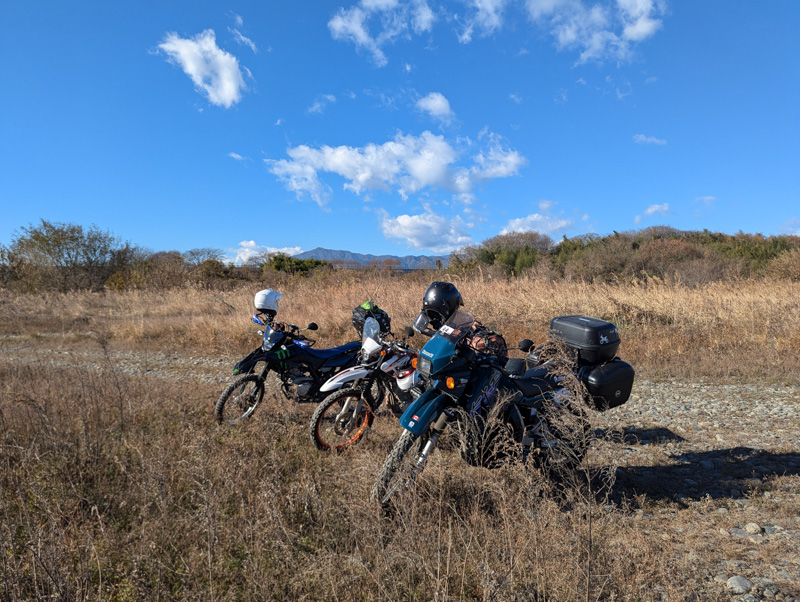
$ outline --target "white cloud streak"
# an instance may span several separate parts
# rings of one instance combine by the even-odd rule
[[[307,110],[308,113],[323,113],[328,104],[336,103],[336,97],[331,94],[325,94],[316,99],[315,101]]]
[[[258,51],[256,44],[249,38],[245,36],[237,29],[233,28],[229,28],[229,32],[234,36],[235,41],[241,45],[247,46],[251,49],[253,53],[257,53]]]
[[[464,44],[470,43],[476,33],[483,37],[488,36],[501,28],[503,24],[505,7],[509,4],[509,0],[471,0],[469,3],[472,9],[458,36],[459,41]]]
[[[633,141],[637,144],[664,145],[668,144],[666,140],[653,137],[649,137],[643,134],[637,134],[632,137]]]
[[[327,24],[333,39],[353,43],[358,50],[368,52],[376,66],[381,67],[387,64],[388,60],[382,48],[393,43],[399,36],[408,36],[410,31],[416,34],[428,32],[432,29],[435,19],[435,15],[428,5],[426,0],[413,0],[409,2],[400,2],[396,0],[362,0],[359,4],[350,8],[340,8]]]
[[[465,199],[470,197],[476,182],[515,175],[526,163],[526,159],[516,151],[504,147],[499,137],[490,134],[484,137],[486,142],[471,155],[466,165],[459,163],[461,153],[442,136],[426,131],[419,136],[398,134],[394,139],[381,144],[370,143],[362,147],[337,146],[333,147],[325,145],[318,148],[302,145],[287,150],[288,159],[265,160],[268,170],[279,178],[289,190],[294,192],[301,199],[307,196],[322,207],[327,203],[331,189],[321,181],[320,174],[327,172],[346,179],[342,188],[358,195],[374,190],[395,191],[403,198],[427,188],[451,191]]]
[[[662,18],[666,11],[666,0],[463,0],[467,7],[464,15],[454,14],[451,19],[457,24],[456,36],[461,43],[468,44],[476,37],[489,37],[501,31],[508,19],[519,19],[520,10],[527,16],[532,25],[550,34],[558,50],[578,52],[577,64],[591,61],[630,60],[634,46],[656,34],[662,26]],[[340,7],[327,24],[334,39],[353,43],[359,51],[367,53],[380,68],[388,64],[385,48],[399,39],[432,32],[437,16],[425,0],[402,2],[394,0],[362,0],[348,8]]]
[[[209,29],[192,38],[182,38],[175,32],[168,33],[159,47],[167,56],[169,61],[179,66],[190,78],[199,92],[205,95],[212,104],[229,108],[240,101],[246,86],[237,58],[217,46],[214,31]]]

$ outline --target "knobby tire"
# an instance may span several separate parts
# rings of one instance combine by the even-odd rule
[[[350,387],[335,392],[328,396],[317,406],[309,424],[309,434],[314,444],[319,450],[340,452],[353,445],[361,439],[372,424],[374,415],[367,401],[363,398],[362,391],[356,387]],[[345,424],[341,419],[337,422],[337,417],[348,397],[357,408],[358,400],[362,400],[360,411],[362,415],[356,418],[355,422],[348,430],[344,430]],[[353,407],[351,413],[343,418],[351,419]]]
[[[250,417],[264,396],[264,382],[255,374],[249,374],[239,378],[226,388],[215,405],[214,414],[218,423],[235,424]]]

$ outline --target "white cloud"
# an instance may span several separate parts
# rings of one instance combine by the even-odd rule
[[[619,15],[623,25],[622,38],[636,42],[644,40],[652,36],[661,26],[661,21],[653,16],[659,15],[662,11],[658,2],[653,0],[616,0],[620,11]]]
[[[181,38],[176,32],[168,33],[158,48],[166,53],[169,61],[180,66],[191,79],[198,90],[205,95],[212,104],[228,108],[241,100],[242,93],[246,87],[238,61],[233,55],[219,48],[216,43],[214,31],[209,29],[190,39]]]
[[[370,54],[374,63],[381,68],[389,62],[381,48],[392,43],[400,36],[407,36],[409,29],[417,34],[428,32],[432,29],[435,19],[435,15],[428,5],[426,0],[414,0],[410,2],[400,2],[396,0],[362,0],[359,4],[348,9],[342,8],[328,21],[328,27],[334,39],[353,43],[357,49],[365,51]],[[373,34],[373,29],[378,32]]]
[[[243,161],[244,159],[244,157],[239,154],[234,152],[231,152],[227,155],[230,157],[238,161]]]
[[[465,44],[471,42],[473,35],[476,31],[483,36],[487,36],[493,33],[502,27],[503,23],[503,12],[509,0],[471,0],[472,12],[464,24],[461,32],[458,36],[459,41]]]
[[[511,219],[499,233],[504,234],[515,232],[519,232],[534,231],[545,234],[551,235],[562,232],[574,225],[571,220],[542,213],[534,213],[522,218]]]
[[[642,134],[635,134],[632,138],[635,143],[641,144],[666,145],[668,141],[654,137],[649,137]]]
[[[654,204],[649,206],[644,212],[645,215],[650,216],[658,214],[659,215],[665,215],[669,213],[669,206],[668,202],[663,204]],[[642,221],[642,216],[637,214],[634,218],[634,224],[639,225]]]
[[[394,139],[381,144],[370,143],[362,147],[337,146],[333,147],[327,145],[316,148],[302,145],[288,149],[289,159],[265,160],[268,170],[279,178],[287,188],[301,198],[307,195],[319,205],[324,207],[331,189],[322,183],[319,177],[321,172],[333,173],[345,179],[343,188],[359,195],[372,190],[396,191],[403,199],[426,188],[449,190],[460,195],[470,195],[476,182],[515,175],[526,162],[525,158],[516,151],[505,148],[499,138],[491,133],[483,137],[486,142],[464,163],[458,163],[461,155],[444,137],[425,130],[420,136],[398,134]]]
[[[427,249],[435,253],[447,253],[471,243],[472,239],[467,232],[468,225],[458,216],[452,219],[434,213],[431,209],[426,207],[425,213],[416,215],[400,215],[396,217],[392,217],[384,213],[381,223],[382,232],[386,238],[402,240],[415,249]]]
[[[523,100],[521,96],[515,93],[510,93],[509,96],[510,99],[517,104],[522,104]]]
[[[700,196],[695,198],[695,201],[703,203],[707,207],[705,208],[710,208],[717,199],[713,196]]]
[[[521,9],[533,24],[551,35],[558,50],[579,52],[577,63],[611,60],[630,60],[635,45],[653,36],[662,26],[662,18],[666,11],[666,0],[494,0],[463,0],[467,6],[465,15],[453,15],[452,19],[457,25],[456,36],[461,43],[470,43],[476,36],[485,37],[497,34],[508,19],[516,19]],[[327,23],[333,39],[353,43],[359,51],[367,52],[378,67],[385,66],[389,62],[384,49],[397,40],[432,32],[437,16],[425,0],[414,0],[407,2],[392,0],[363,0],[347,8],[341,7]]]
[[[283,253],[291,256],[302,252],[301,247],[291,247],[277,248],[260,245],[252,240],[249,241],[240,241],[238,249],[229,249],[229,259],[235,264],[239,265],[246,262],[251,258],[259,255],[271,253]]]
[[[445,96],[437,92],[433,92],[419,100],[416,104],[416,108],[427,113],[443,122],[449,122],[453,115],[449,102]]]
[[[308,113],[321,113],[324,111],[328,104],[335,103],[337,98],[331,94],[325,94],[316,99],[315,101],[307,110]]]
[[[649,216],[657,214],[662,215],[666,215],[669,211],[669,206],[668,202],[663,204],[655,204],[651,205],[646,209],[644,213]]]
[[[643,41],[656,33],[663,23],[660,18],[664,11],[664,2],[660,0],[604,0],[588,7],[583,0],[526,0],[527,13],[533,22],[548,30],[555,39],[557,48],[561,50],[575,50],[580,52],[578,63],[611,59],[626,60],[630,58],[632,44]]]

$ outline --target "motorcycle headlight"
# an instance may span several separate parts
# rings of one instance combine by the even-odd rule
[[[431,373],[431,362],[429,358],[419,357],[417,363],[417,369],[421,376],[425,377],[429,377]]]
[[[262,351],[267,352],[271,350],[274,346],[275,344],[276,343],[267,339],[263,339],[261,347]]]

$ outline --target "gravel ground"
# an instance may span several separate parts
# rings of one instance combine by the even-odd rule
[[[597,433],[602,441],[594,448],[600,461],[610,453],[618,467],[608,504],[620,508],[621,520],[639,521],[644,535],[660,538],[678,566],[696,565],[693,575],[677,586],[688,592],[686,600],[800,600],[800,383],[723,384],[679,381],[660,383],[636,380],[633,397],[625,405],[597,416]],[[221,387],[232,380],[232,368],[238,357],[215,359],[165,352],[119,351],[87,348],[59,349],[43,342],[6,336],[0,340],[0,355],[6,363],[44,363],[67,367],[100,368],[112,361],[116,369],[129,376],[171,379],[190,379]],[[665,590],[674,590],[677,584],[665,584]]]
[[[685,382],[655,383],[637,380],[630,402],[600,416],[598,434],[610,440],[599,445],[603,453],[613,453],[619,465],[610,501],[618,503],[646,495],[646,501],[633,511],[644,532],[662,539],[678,558],[696,564],[696,577],[687,581],[687,591],[702,592],[692,599],[777,600],[800,600],[800,384],[724,384]]]

